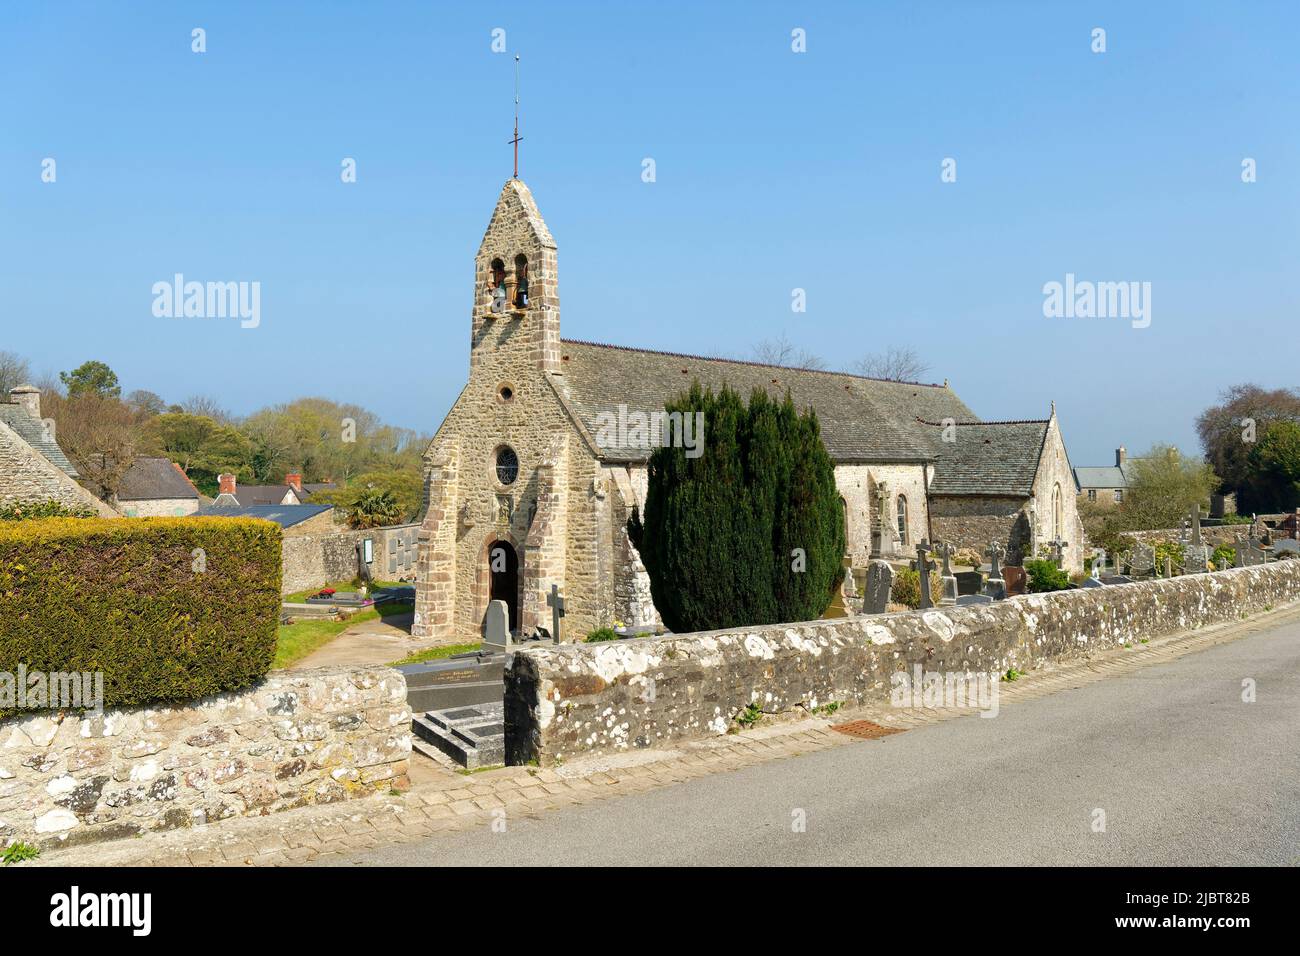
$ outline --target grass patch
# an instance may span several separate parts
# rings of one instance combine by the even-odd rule
[[[473,652],[481,649],[481,642],[447,645],[429,648],[392,663],[388,666],[398,666],[421,663],[446,658],[457,654]]]
[[[358,584],[357,580],[333,582],[328,584],[282,596],[282,602],[293,603],[303,603],[310,597],[315,595],[325,588],[333,588],[337,591],[356,591]],[[371,593],[380,588],[410,586],[410,584],[397,581],[372,582]]]
[[[272,666],[273,670],[286,668],[327,644],[354,625],[408,613],[413,609],[413,602],[393,601],[355,611],[344,621],[335,621],[320,619],[303,619],[289,625],[280,625],[277,634],[276,654]]]

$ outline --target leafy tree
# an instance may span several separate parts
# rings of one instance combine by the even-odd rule
[[[120,396],[121,390],[116,374],[103,362],[92,360],[84,363],[72,372],[60,372],[60,381],[66,387],[69,399],[84,393],[104,398],[116,398]]]
[[[348,524],[354,528],[369,528],[380,527],[399,523],[401,516],[401,510],[394,495],[388,490],[370,487],[361,490],[348,507]]]
[[[1133,476],[1121,507],[1128,530],[1170,528],[1179,527],[1195,504],[1207,510],[1210,496],[1220,483],[1211,466],[1204,461],[1181,455],[1177,448],[1169,445],[1156,445],[1140,459],[1131,461]]]
[[[398,516],[395,523],[411,521],[418,515],[423,503],[423,478],[418,472],[407,471],[376,471],[363,473],[347,483],[344,487],[312,493],[311,503],[331,503],[346,512],[350,511],[362,492],[371,487],[388,492],[395,499],[398,509]]]
[[[1293,388],[1267,390],[1253,384],[1239,384],[1222,392],[1219,404],[1205,410],[1197,419],[1197,430],[1206,459],[1222,481],[1222,491],[1236,491],[1240,511],[1269,511],[1269,504],[1254,500],[1254,495],[1259,490],[1253,481],[1251,454],[1254,447],[1251,438],[1257,443],[1273,423],[1286,420],[1300,422],[1300,390]]]
[[[704,414],[703,455],[688,459],[683,448],[661,447],[650,456],[644,524],[637,513],[629,524],[629,535],[638,546],[650,577],[654,602],[669,629],[679,632],[812,619],[824,613],[843,575],[844,527],[832,463],[822,442],[815,413],[798,414],[789,396],[780,403],[756,389],[747,405],[728,387],[716,395],[696,383],[687,394],[667,404],[668,413]]]
[[[1253,490],[1252,499],[1260,506],[1258,510],[1289,511],[1300,505],[1300,423],[1282,419],[1268,426],[1250,455],[1250,484]]]
[[[214,494],[217,488],[217,476],[222,473],[231,473],[244,480],[252,475],[253,446],[250,440],[234,426],[219,423],[208,417],[179,412],[168,412],[150,418],[143,428],[142,445],[147,453],[163,455],[176,462],[195,485],[207,494]]]

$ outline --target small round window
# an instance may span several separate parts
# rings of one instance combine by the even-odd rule
[[[514,389],[508,384],[502,384],[498,390],[498,395],[501,400],[505,402],[508,402],[514,398]]]
[[[502,485],[512,485],[517,478],[519,466],[517,456],[513,449],[506,446],[497,451],[495,463],[497,481]]]

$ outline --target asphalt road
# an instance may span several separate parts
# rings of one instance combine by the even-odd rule
[[[1002,708],[999,717],[947,720],[892,736],[697,779],[644,793],[508,821],[504,834],[484,828],[341,858],[343,865],[619,865],[843,864],[1148,865],[1300,864],[1300,624],[1290,623],[1165,664]],[[1256,681],[1257,702],[1242,702],[1244,678]],[[1105,832],[1093,832],[1097,809],[1105,812]],[[807,826],[803,833],[793,826],[801,810]]]

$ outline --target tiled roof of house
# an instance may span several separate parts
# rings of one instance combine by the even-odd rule
[[[24,441],[70,477],[79,478],[78,472],[62,451],[52,436],[48,434],[43,422],[30,414],[22,405],[15,403],[0,402],[0,419],[20,436]]]
[[[983,422],[956,422],[952,433],[953,441],[944,441],[944,424],[934,421],[918,421],[927,433],[929,446],[936,456],[935,476],[929,488],[932,495],[984,495],[1026,497],[1031,495],[1050,420]]]
[[[184,474],[178,466],[165,457],[137,457],[121,481],[117,495],[118,501],[169,499],[199,499],[198,491]]]
[[[972,411],[946,386],[883,381],[845,373],[774,366],[736,360],[685,355],[570,340],[561,341],[561,376],[551,379],[594,440],[601,429],[596,417],[603,412],[617,415],[621,403],[631,412],[651,413],[662,410],[666,401],[689,389],[694,380],[717,391],[726,383],[747,399],[753,388],[762,388],[780,399],[788,390],[800,411],[812,407],[819,419],[823,440],[833,461],[896,462],[926,461],[933,457],[916,418],[974,419]],[[620,461],[641,461],[649,457],[648,448],[602,447],[603,458]]]
[[[214,504],[200,507],[195,515],[202,516],[235,517],[251,517],[272,521],[284,528],[293,526],[330,510],[334,506],[328,505],[246,505],[235,507]]]

